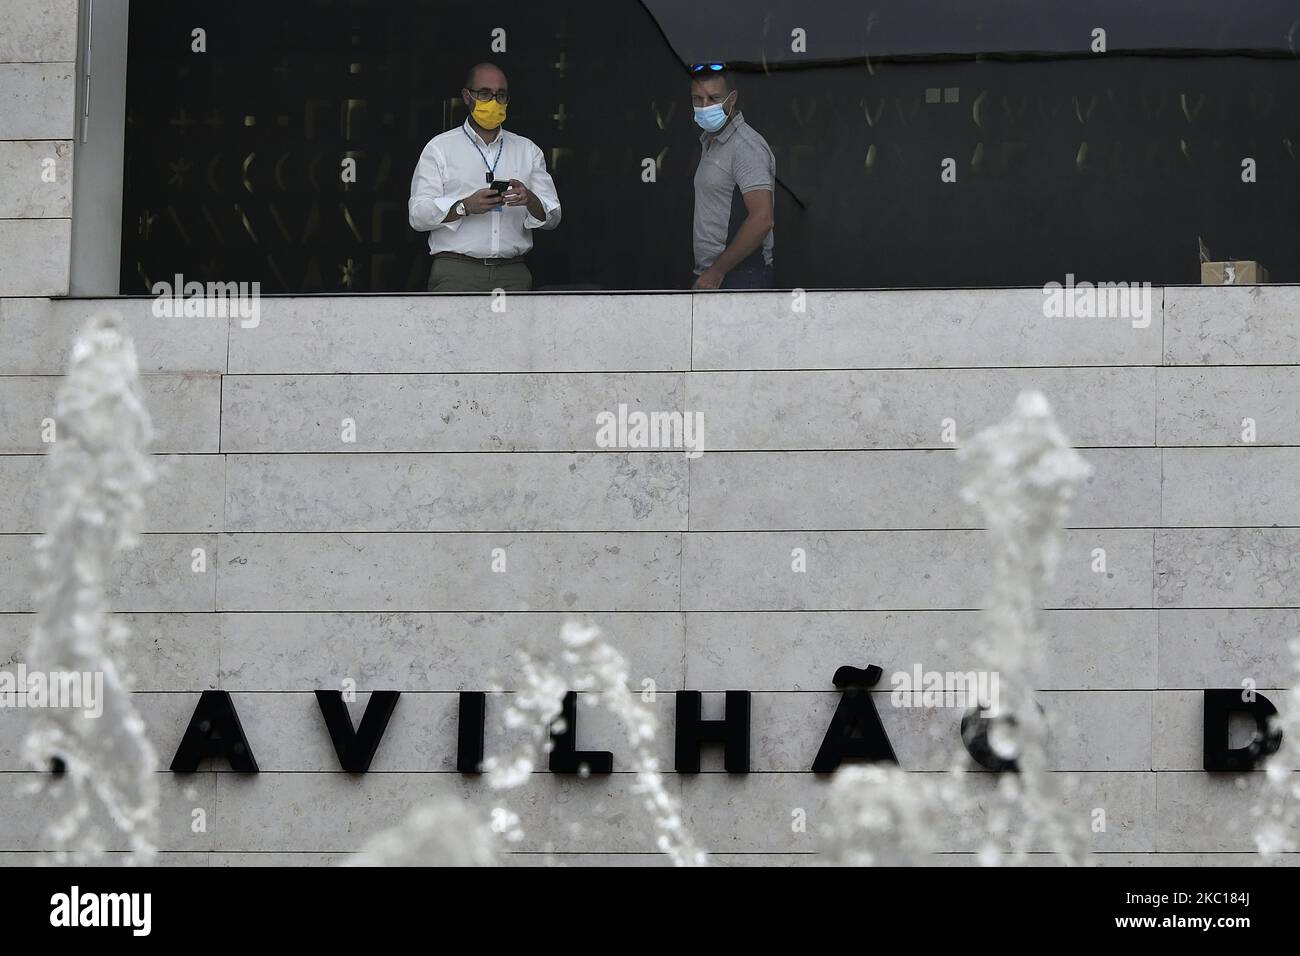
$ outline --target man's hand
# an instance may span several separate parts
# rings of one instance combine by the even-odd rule
[[[524,183],[516,179],[510,181],[510,189],[505,193],[506,205],[511,206],[525,206],[529,214],[536,220],[546,220],[546,210],[540,199],[530,191]]]
[[[725,274],[711,267],[697,277],[692,287],[694,290],[718,290],[725,278]]]
[[[509,206],[527,205],[533,197],[525,184],[517,179],[509,180],[510,188],[504,195],[505,204]]]
[[[463,200],[467,214],[472,215],[484,214],[502,205],[503,200],[501,195],[488,187],[475,192]]]

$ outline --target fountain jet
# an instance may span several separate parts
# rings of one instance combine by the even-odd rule
[[[44,773],[30,790],[57,814],[46,833],[58,862],[88,862],[110,849],[128,848],[132,862],[150,862],[154,851],[158,802],[157,758],[132,703],[126,680],[114,660],[127,639],[127,629],[112,617],[108,597],[114,558],[135,545],[137,527],[143,512],[143,492],[154,480],[154,465],[147,451],[152,435],[151,421],[141,397],[135,351],[117,315],[109,314],[93,318],[73,343],[68,374],[57,396],[54,441],[48,456],[48,482],[43,534],[36,543],[37,580],[35,625],[27,657],[28,672],[41,675],[51,686],[91,679],[100,690],[99,715],[72,706],[39,707],[23,750],[27,763]]]

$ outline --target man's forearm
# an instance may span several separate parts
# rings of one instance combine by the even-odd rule
[[[427,232],[434,230],[463,218],[455,212],[455,202],[450,209],[445,212],[435,199],[431,197],[421,197],[411,202],[408,216],[411,226],[418,231]]]
[[[541,200],[534,194],[530,194],[526,206],[529,213],[534,219],[546,221],[546,210]]]
[[[749,214],[732,241],[717,258],[711,268],[727,274],[741,262],[760,248],[771,229],[770,225]]]

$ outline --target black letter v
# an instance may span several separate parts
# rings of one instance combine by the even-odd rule
[[[396,691],[372,691],[359,728],[355,730],[341,691],[316,690],[315,694],[343,770],[353,773],[367,773],[400,694]]]

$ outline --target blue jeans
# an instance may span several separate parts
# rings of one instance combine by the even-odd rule
[[[743,265],[729,272],[719,288],[730,290],[759,289],[771,289],[774,285],[774,268],[770,265]]]

